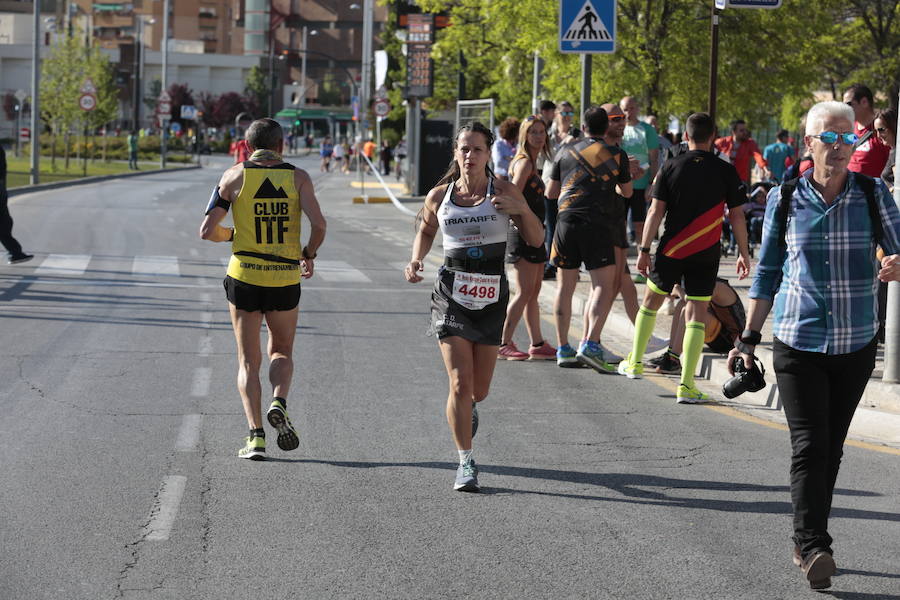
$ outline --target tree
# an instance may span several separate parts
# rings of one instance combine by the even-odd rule
[[[193,91],[185,84],[172,83],[167,91],[171,99],[171,121],[179,122],[184,127],[184,122],[181,118],[181,106],[194,106]]]
[[[245,87],[245,95],[252,98],[256,107],[262,107],[267,105],[268,99],[271,92],[271,86],[267,74],[258,66],[253,66],[249,71]]]
[[[51,146],[51,165],[55,170],[55,152],[56,138],[61,132],[64,138],[66,169],[69,161],[69,136],[72,128],[81,118],[81,111],[78,104],[79,90],[83,80],[84,50],[80,42],[80,37],[69,36],[58,38],[41,64],[40,95],[40,107],[42,116],[50,125],[53,135]]]
[[[235,118],[242,112],[249,112],[251,115],[255,113],[249,109],[246,98],[235,92],[227,92],[216,98],[212,111],[214,121],[225,127],[231,127],[234,123]]]

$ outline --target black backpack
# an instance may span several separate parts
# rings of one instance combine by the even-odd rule
[[[875,179],[855,172],[855,176],[866,196],[869,215],[871,220],[874,240],[876,244],[880,244],[884,234],[882,221],[875,197]],[[781,186],[781,196],[778,208],[778,215],[781,226],[780,230],[779,245],[782,249],[786,248],[786,233],[791,210],[791,198],[800,178],[795,178],[784,182]]]

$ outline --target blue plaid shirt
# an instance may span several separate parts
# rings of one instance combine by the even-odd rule
[[[877,307],[878,271],[872,227],[866,195],[856,182],[857,174],[850,172],[844,189],[830,206],[826,206],[824,199],[806,177],[801,177],[792,197],[792,205],[786,233],[786,249],[780,246],[781,222],[777,213],[781,195],[780,186],[771,190],[768,197],[759,261],[749,297],[774,301],[774,336],[793,349],[834,355],[855,352],[870,343],[878,331]],[[875,195],[884,230],[881,245],[887,255],[900,253],[900,212],[884,183],[876,179]]]

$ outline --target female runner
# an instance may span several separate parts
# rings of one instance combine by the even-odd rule
[[[405,278],[411,283],[422,281],[423,260],[431,248],[438,228],[443,234],[444,264],[439,270],[432,297],[432,327],[436,334],[449,379],[449,391],[446,410],[447,420],[459,454],[459,465],[454,486],[455,491],[479,492],[476,467],[472,452],[472,438],[477,427],[477,412],[473,407],[487,396],[497,357],[509,294],[504,268],[508,224],[510,217],[527,244],[538,247],[543,241],[543,228],[515,184],[494,178],[488,166],[494,136],[490,130],[478,122],[461,127],[454,142],[454,159],[445,175],[427,195],[413,247],[411,260],[405,269]]]

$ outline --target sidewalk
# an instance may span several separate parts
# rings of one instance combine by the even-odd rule
[[[728,406],[767,420],[785,423],[772,364],[772,334],[770,317],[762,330],[763,341],[757,348],[757,355],[765,366],[767,386],[759,392],[743,394],[731,400],[725,399],[721,391],[722,384],[729,379],[726,356],[706,351],[700,359],[698,384],[706,391],[712,393],[718,404]],[[900,449],[900,384],[889,384],[881,381],[883,369],[883,348],[879,348],[875,369],[861,401],[850,430],[851,437]],[[602,338],[605,346],[624,356],[630,351],[634,328],[626,313],[623,301],[618,296],[605,325]],[[724,257],[721,262],[719,276],[725,278],[738,294],[746,309],[749,305],[748,294],[753,275],[742,281],[737,278],[734,257]],[[580,327],[581,321],[576,317],[582,312],[590,291],[590,282],[583,272],[573,299],[573,325]],[[557,287],[554,280],[544,280],[539,299],[542,309],[551,314]],[[654,333],[660,338],[668,338],[672,318],[660,308]],[[636,284],[639,302],[643,299],[646,284]],[[629,256],[630,273],[636,273],[634,256]],[[651,375],[655,377],[678,378],[674,376]],[[757,261],[752,260],[752,269]]]

